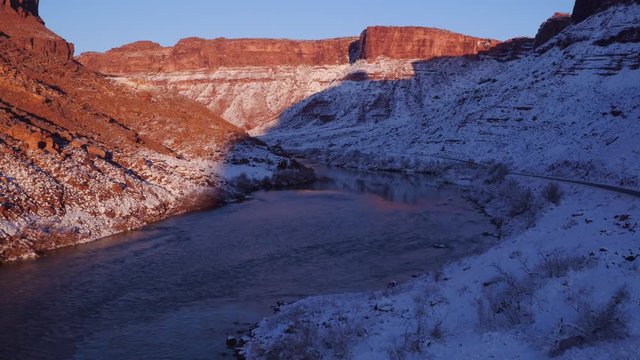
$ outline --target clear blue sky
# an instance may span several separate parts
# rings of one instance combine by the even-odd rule
[[[436,27],[476,36],[503,40],[518,36],[531,36],[535,34],[540,24],[555,12],[571,12],[575,0],[314,0],[126,0],[41,0],[40,9],[41,15],[50,28],[76,45],[76,53],[87,51],[102,51],[138,40],[152,40],[165,45],[173,45],[181,38],[195,36],[206,38],[225,37],[230,38],[253,37],[266,37],[304,39],[316,39],[357,35],[368,25],[408,25]]]

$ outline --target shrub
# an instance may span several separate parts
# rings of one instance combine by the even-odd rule
[[[555,182],[548,184],[543,190],[542,194],[545,199],[550,202],[554,204],[559,205],[561,201],[563,196],[563,192],[559,184]]]
[[[282,359],[293,359],[312,360],[321,359],[330,354],[332,359],[345,359],[353,357],[350,350],[357,338],[363,336],[366,332],[359,322],[340,314],[335,314],[331,321],[327,321],[320,325],[309,319],[302,308],[297,308],[283,314],[279,322],[287,324],[280,337],[263,345],[259,344],[252,344],[251,353],[260,358],[277,360]]]
[[[485,179],[485,183],[490,184],[494,184],[502,182],[510,172],[509,168],[506,164],[502,163],[494,163],[489,166],[486,171]]]
[[[586,301],[581,301],[576,308],[578,315],[576,324],[565,323],[561,319],[559,328],[562,339],[558,341],[549,353],[549,356],[554,357],[562,355],[566,351],[576,347],[582,347],[586,345],[592,345],[599,342],[623,339],[628,336],[628,321],[621,306],[629,299],[629,293],[626,287],[620,287],[607,303],[599,307],[595,307],[590,303]]]
[[[284,170],[288,168],[288,163],[286,159],[282,159],[278,164],[277,169],[280,170]]]
[[[546,254],[541,254],[542,261],[537,266],[536,273],[544,278],[558,278],[566,275],[570,270],[578,270],[586,266],[587,260],[584,256],[568,255],[557,252]]]
[[[506,272],[500,268],[496,267],[499,275],[491,281],[485,283],[485,288],[483,292],[485,297],[477,300],[476,305],[479,328],[484,331],[504,329],[508,329],[524,323],[528,323],[532,320],[533,316],[531,312],[532,298],[535,288],[535,282],[531,275],[525,277],[521,279],[517,278],[513,275]]]
[[[516,181],[510,180],[500,187],[500,195],[508,207],[508,216],[515,217],[531,212],[535,209],[535,203],[533,194],[530,189],[521,188]]]
[[[244,194],[247,194],[251,192],[255,189],[255,185],[252,180],[248,177],[246,173],[241,173],[240,175],[235,178],[231,181],[232,185],[239,191]]]

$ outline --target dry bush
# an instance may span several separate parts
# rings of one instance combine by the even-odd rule
[[[559,205],[563,197],[563,192],[560,186],[557,182],[553,182],[548,184],[542,191],[542,196],[548,201],[556,205]]]
[[[386,349],[389,360],[403,360],[407,359],[407,354],[403,344],[394,347],[390,347]]]
[[[533,194],[530,189],[526,189],[518,185],[517,181],[510,180],[503,185],[499,190],[499,194],[508,206],[508,216],[515,217],[529,213],[535,210],[536,208]]]
[[[289,324],[280,338],[264,347],[257,345],[250,352],[266,360],[289,359],[314,360],[323,358],[323,354],[330,354],[332,359],[346,359],[351,357],[350,349],[358,338],[364,336],[365,332],[359,322],[355,322],[344,316],[337,315],[333,321],[327,322],[321,325],[316,324],[305,317],[305,313],[300,309],[296,309],[287,314],[280,320]]]
[[[240,175],[231,180],[231,184],[239,191],[244,194],[248,194],[256,189],[256,184],[248,177],[246,173],[241,173]]]
[[[535,291],[545,284],[548,279],[566,276],[571,271],[578,271],[589,265],[589,259],[582,256],[554,252],[547,254],[541,254],[541,260],[533,269],[529,268],[526,263],[522,263],[524,275],[517,277],[496,266],[498,276],[485,283],[483,292],[484,298],[476,299],[476,309],[478,320],[478,328],[483,331],[490,331],[510,328],[533,321],[532,304]]]
[[[524,277],[520,279],[496,266],[499,275],[492,280],[484,284],[485,288],[483,292],[484,298],[476,300],[476,307],[478,318],[478,324],[481,331],[488,331],[513,328],[515,326],[522,324],[530,323],[534,317],[531,310],[533,294],[536,288],[536,283],[534,278],[530,275]]]
[[[434,321],[429,327],[429,331],[428,335],[430,339],[436,342],[440,343],[444,342],[444,341],[446,334],[444,329],[443,326],[444,319],[440,319],[442,320]]]
[[[306,360],[317,360],[322,359],[322,355],[316,347],[316,343],[318,336],[318,328],[307,321],[297,320],[286,330],[287,335],[279,341],[274,343],[269,349],[264,349],[262,352],[267,360],[295,359]]]
[[[486,184],[494,184],[502,182],[510,172],[509,168],[506,164],[502,163],[494,163],[489,165],[484,174],[485,180],[484,180]]]
[[[425,342],[427,329],[426,330],[425,322],[426,312],[424,302],[420,302],[416,301],[415,329],[406,329],[404,336],[404,350],[414,353],[418,353],[422,352],[423,348],[423,343]]]
[[[628,320],[622,307],[629,299],[630,295],[628,289],[624,286],[617,290],[608,302],[598,307],[583,299],[578,302],[575,308],[577,312],[577,320],[576,324],[565,323],[562,319],[559,324],[559,332],[558,337],[560,338],[549,352],[549,356],[554,357],[559,356],[572,348],[592,345],[602,342],[623,339],[629,335]]]
[[[583,256],[565,254],[558,252],[552,252],[554,253],[540,254],[542,260],[539,263],[536,268],[535,273],[544,278],[557,278],[565,276],[571,270],[575,271],[583,268],[588,264],[588,259]]]
[[[351,357],[350,348],[357,338],[364,335],[364,330],[355,322],[351,321],[345,317],[339,317],[337,322],[329,324],[326,332],[323,337],[323,343],[326,348],[331,350],[335,359],[346,359]]]

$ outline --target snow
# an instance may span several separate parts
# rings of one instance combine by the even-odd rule
[[[640,353],[640,199],[633,195],[562,182],[563,198],[558,205],[543,202],[540,193],[549,180],[510,175],[501,183],[490,185],[462,163],[451,166],[449,158],[477,163],[493,160],[508,163],[513,171],[639,188],[640,78],[637,43],[596,46],[593,42],[640,23],[640,6],[616,7],[564,30],[541,54],[533,53],[520,60],[506,63],[460,59],[447,59],[416,65],[416,76],[398,81],[348,81],[313,96],[288,110],[276,121],[255,131],[263,140],[335,165],[365,168],[403,170],[410,164],[415,171],[435,171],[447,180],[468,186],[471,198],[477,199],[491,217],[505,217],[506,203],[483,196],[512,181],[535,194],[531,214],[507,218],[500,243],[484,253],[449,264],[442,270],[390,289],[375,292],[311,297],[283,307],[279,312],[259,323],[246,350],[248,358],[288,358],[292,356],[315,358],[392,359],[508,358],[513,359],[636,359]],[[572,38],[568,48],[551,47]],[[330,122],[321,121],[319,114],[335,116]],[[309,104],[319,104],[310,112]]]

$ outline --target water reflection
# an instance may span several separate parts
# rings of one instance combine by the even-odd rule
[[[367,172],[345,169],[322,167],[317,167],[318,171],[321,175],[316,183],[312,185],[312,188],[318,190],[336,190],[349,193],[364,194],[374,194],[389,202],[400,202],[410,204],[416,204],[418,201],[427,199],[439,191],[434,184],[422,175],[376,172]]]

